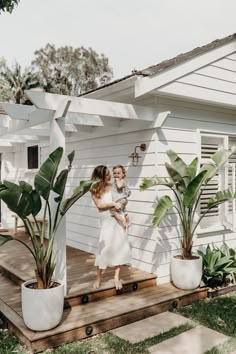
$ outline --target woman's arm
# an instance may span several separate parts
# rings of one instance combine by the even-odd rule
[[[114,208],[117,210],[120,210],[121,208],[121,204],[119,203],[117,203],[113,201],[109,203],[107,203],[101,202],[100,198],[95,197],[97,196],[92,195],[92,198],[96,206],[99,210],[104,210]]]

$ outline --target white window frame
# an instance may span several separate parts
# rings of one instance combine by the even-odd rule
[[[209,130],[197,129],[198,141],[198,158],[200,163],[201,161],[201,145],[202,137],[216,138],[222,139],[223,142],[222,147],[226,149],[228,149],[229,145],[229,137],[231,136],[236,137],[236,134],[230,134],[227,132],[210,131]],[[231,227],[227,226],[227,223],[225,223],[226,206],[224,204],[219,207],[219,223],[206,227],[204,227],[200,224],[197,229],[197,235],[200,235],[199,236],[213,232],[226,231],[224,230],[231,231],[229,230],[234,231]],[[220,188],[225,189],[225,174],[226,174],[225,170],[223,171],[222,171],[219,177],[219,182]],[[199,204],[198,211],[198,215],[200,215],[200,206]],[[236,216],[234,212],[234,218],[232,219],[236,219]],[[236,223],[234,222],[233,222],[234,226]]]

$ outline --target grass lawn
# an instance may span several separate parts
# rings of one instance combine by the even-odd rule
[[[176,312],[193,320],[197,325],[200,324],[222,333],[230,337],[230,340],[222,346],[213,349],[205,354],[229,354],[236,349],[236,292],[230,295],[224,296],[213,299],[208,299],[197,302],[183,308],[177,309]],[[176,328],[173,328],[169,331],[135,344],[132,344],[115,336],[110,333],[100,334],[84,340],[63,345],[57,348],[45,351],[44,353],[61,354],[140,354],[148,354],[148,348],[153,345],[175,336],[192,328],[190,325],[184,325]],[[29,354],[26,348],[19,343],[17,339],[6,330],[0,330],[0,354]]]
[[[194,303],[191,305],[181,308],[177,310],[178,313],[191,319],[198,323],[231,337],[230,341],[223,346],[219,347],[207,352],[207,354],[226,354],[231,352],[236,349],[236,293],[231,293],[231,294],[213,299],[207,299]]]
[[[186,331],[192,327],[188,325],[184,325],[176,328],[172,328],[171,330],[162,334],[138,343],[136,344],[132,344],[113,335],[109,333],[102,334],[94,336],[88,339],[67,344],[61,346],[57,348],[45,351],[44,353],[61,354],[148,354],[147,348],[164,340],[172,337]],[[7,331],[2,331],[0,334],[0,354],[11,354],[15,353],[20,354],[28,354],[29,352],[18,342],[16,338]]]

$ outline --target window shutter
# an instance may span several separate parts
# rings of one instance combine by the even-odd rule
[[[220,148],[221,142],[220,140],[211,137],[203,136],[201,138],[201,165],[207,162],[214,153]],[[200,200],[200,215],[203,215],[207,207],[207,203],[210,198],[214,196],[219,189],[219,173],[213,178],[212,178],[208,185],[204,187]],[[211,226],[214,224],[219,222],[219,206],[216,206],[209,211],[203,219],[201,223],[201,227],[203,228]]]
[[[236,153],[235,153],[229,158],[229,163],[225,166],[224,171],[224,189],[232,189],[235,193],[236,177]],[[223,224],[229,229],[236,231],[236,204],[234,199],[233,201],[229,202],[227,202],[222,206],[224,211],[223,214]],[[236,139],[232,137],[229,137],[229,148],[230,148],[234,145],[236,145]]]

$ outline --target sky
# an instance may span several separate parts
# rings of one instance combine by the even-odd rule
[[[4,57],[10,67],[17,61],[24,67],[29,65],[34,57],[34,51],[44,47],[49,43],[56,46],[91,47],[100,54],[104,53],[109,59],[110,64],[113,69],[115,79],[130,74],[134,69],[140,70],[195,48],[206,44],[216,39],[225,37],[236,32],[236,0],[21,0],[18,6],[11,14],[3,13],[0,16],[0,57]]]

